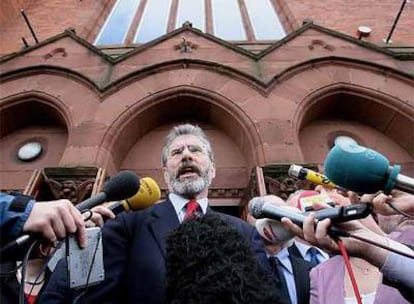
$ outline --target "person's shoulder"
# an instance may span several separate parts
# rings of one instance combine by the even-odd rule
[[[242,219],[231,215],[219,212],[216,212],[223,220],[231,224],[240,229],[246,230],[255,229],[251,225]]]
[[[313,267],[311,271],[322,273],[324,273],[325,276],[331,273],[335,273],[339,272],[340,268],[345,266],[343,259],[341,255],[337,255],[330,257],[330,258],[314,267]]]

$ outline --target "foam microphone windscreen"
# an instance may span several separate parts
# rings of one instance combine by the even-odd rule
[[[139,179],[135,173],[131,171],[125,170],[127,171],[122,171],[118,174],[109,180],[104,186],[103,191],[106,195],[106,200],[111,201],[122,200],[126,198],[131,197],[138,191],[140,187],[140,183]]]
[[[128,206],[128,209],[135,210],[143,209],[152,205],[160,199],[161,195],[161,191],[158,185],[155,180],[149,177],[145,177],[140,179],[140,187],[138,192],[133,196],[125,200]]]
[[[335,183],[352,191],[366,193],[374,193],[384,188],[387,181],[388,175],[389,163],[386,157],[375,151],[359,145],[352,139],[348,137],[340,136],[335,141],[335,145],[328,153],[324,163],[325,172],[328,178]]]

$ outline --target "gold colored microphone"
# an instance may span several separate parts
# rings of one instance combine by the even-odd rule
[[[137,193],[133,196],[127,199],[112,204],[109,208],[115,215],[123,211],[129,212],[131,210],[138,210],[143,209],[152,205],[160,199],[161,195],[161,191],[157,183],[152,178],[148,177],[140,178],[140,187]]]

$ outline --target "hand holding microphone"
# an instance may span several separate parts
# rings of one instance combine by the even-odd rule
[[[76,233],[80,247],[86,247],[87,239],[85,225],[80,212],[90,209],[108,200],[121,200],[132,196],[139,190],[139,178],[131,171],[122,171],[108,181],[105,185],[103,191],[75,206],[72,205],[69,201],[63,200],[56,201],[56,205],[51,208],[45,203],[38,202],[34,204],[34,213],[32,218],[29,222],[30,214],[24,231],[37,233],[54,242],[59,238],[63,238],[69,234]],[[15,257],[16,253],[36,239],[35,235],[25,234],[13,241],[8,243],[1,248],[0,253],[3,260],[12,259]],[[45,204],[43,205],[35,206],[39,204]]]
[[[299,226],[302,226],[305,218],[308,214],[304,213],[295,212],[291,210],[277,206],[266,201],[262,198],[258,197],[253,199],[249,202],[248,209],[249,207],[249,212],[255,219],[263,218],[267,218],[280,221],[283,217],[289,218],[291,221]],[[316,223],[321,220],[328,218],[334,223],[337,223],[363,218],[369,215],[371,211],[370,205],[366,204],[354,204],[352,205],[342,206],[314,211]]]
[[[107,207],[99,205],[91,209],[92,215],[89,221],[86,223],[87,227],[94,226],[104,226],[104,220],[114,218],[118,214],[123,211],[127,212],[132,211],[143,209],[152,205],[160,199],[161,195],[161,191],[157,183],[152,178],[148,177],[140,178],[140,187],[138,191],[131,197],[120,201],[115,202]]]

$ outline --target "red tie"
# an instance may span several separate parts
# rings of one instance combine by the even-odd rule
[[[194,200],[190,200],[186,205],[186,212],[183,221],[184,222],[196,217],[200,216],[201,211],[200,210],[200,206],[197,201]]]

